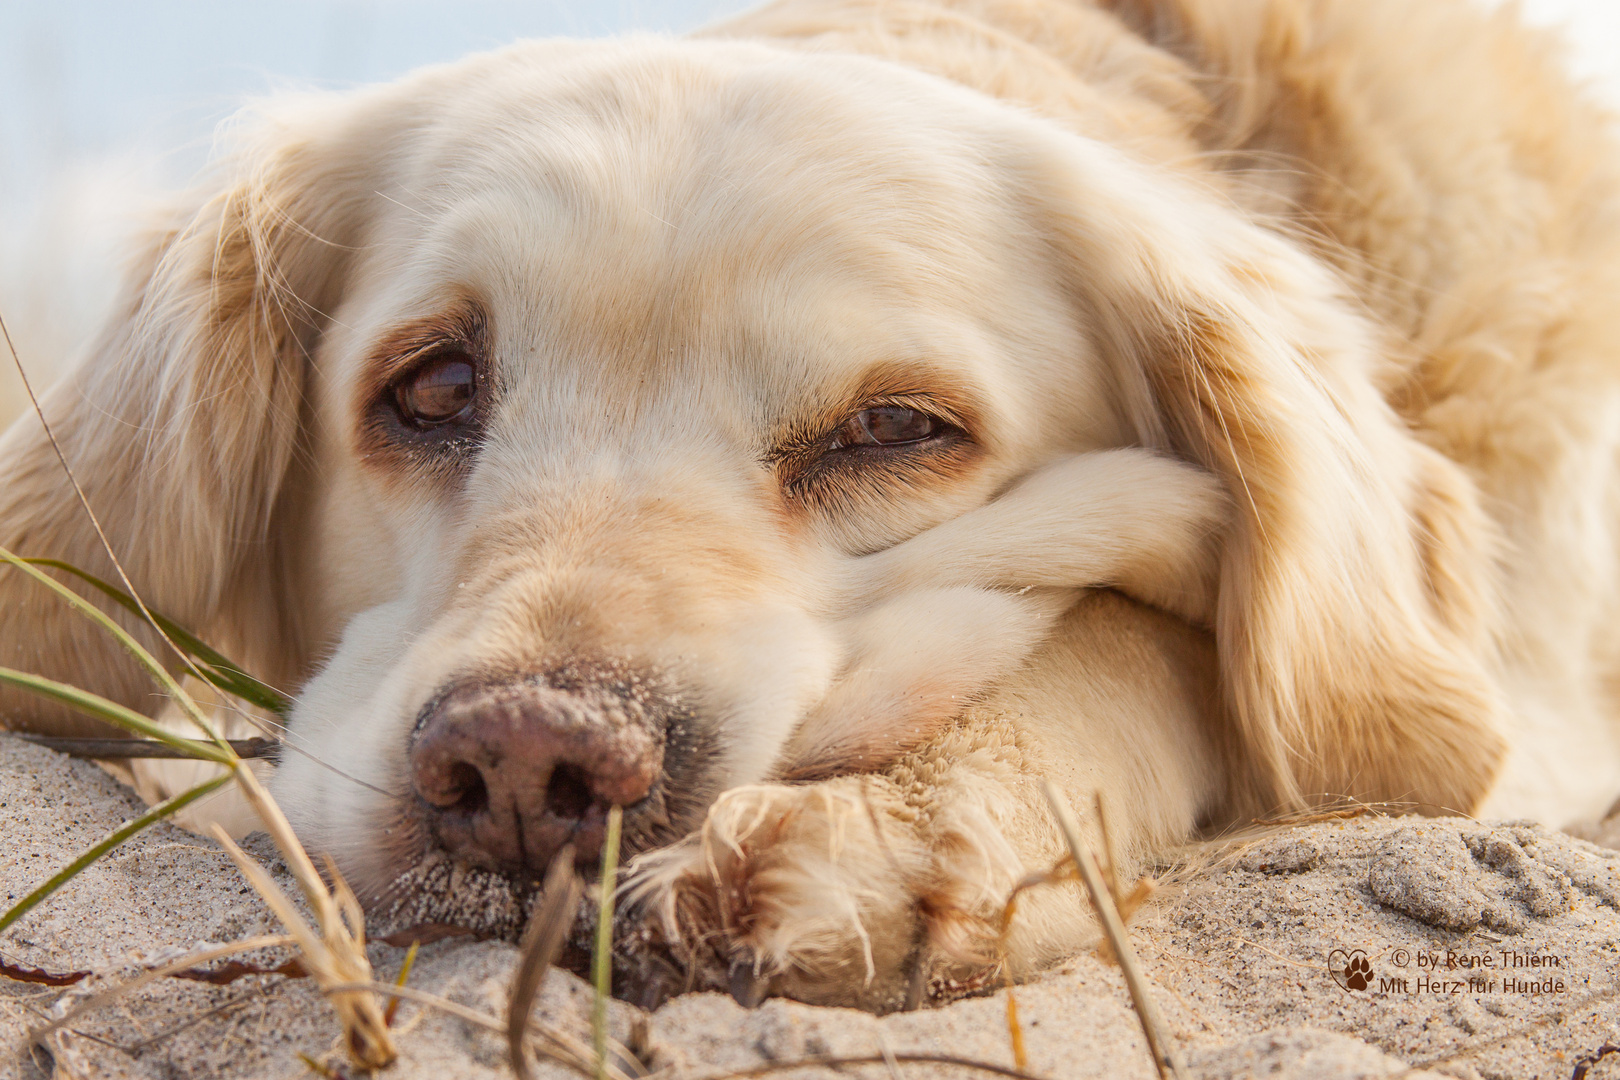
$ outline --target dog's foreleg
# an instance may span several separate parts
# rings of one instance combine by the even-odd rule
[[[1113,592],[1088,593],[1064,612],[1023,672],[920,745],[876,771],[804,784],[758,784],[734,789],[719,796],[700,830],[679,844],[642,855],[632,866],[626,920],[637,927],[625,949],[648,970],[673,963],[697,988],[731,990],[750,1002],[767,991],[817,1003],[898,1008],[917,985],[938,1001],[997,984],[1080,948],[1094,935],[1077,887],[1049,886],[1022,893],[1013,922],[1001,923],[1008,898],[1027,873],[1051,868],[1065,850],[1041,792],[1041,779],[1051,779],[1082,814],[1091,843],[1098,844],[1092,799],[1105,799],[1126,875],[1145,852],[1179,840],[1222,795],[1219,737],[1202,715],[1214,686],[1215,658],[1209,636]]]
[[[998,589],[1110,587],[1196,623],[1208,623],[1212,614],[1217,582],[1217,535],[1227,520],[1228,501],[1217,479],[1204,470],[1145,449],[1120,449],[1073,455],[1037,471],[994,500],[893,547],[853,561],[844,594],[850,602],[917,589],[959,585]]]
[[[799,722],[773,773],[776,778],[802,780],[878,769],[925,742],[994,685],[1017,669],[1050,634],[1054,622],[1075,599],[1073,590],[1041,589],[1024,594],[965,587],[910,591],[851,619],[840,638],[849,643],[845,661],[829,693]]]
[[[885,551],[853,560],[847,603],[879,601],[845,621],[846,656],[829,694],[797,725],[794,736],[778,757],[775,777],[809,780],[842,772],[877,770],[923,742],[1028,659],[1081,589],[1107,585],[1194,623],[1209,621],[1217,574],[1215,537],[1225,519],[1227,503],[1215,479],[1205,471],[1145,450],[1126,449],[1075,455],[1040,470],[992,502]]]

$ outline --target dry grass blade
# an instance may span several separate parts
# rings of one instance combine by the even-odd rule
[[[369,980],[322,987],[323,993],[331,994],[363,991],[400,998],[418,1003],[456,1017],[481,1028],[504,1035],[507,1029],[504,1022],[493,1017],[426,991]],[[530,1019],[530,1034],[536,1033],[551,1045],[541,1049],[549,1057],[588,1078],[594,1078],[594,1057],[590,1046],[565,1032]],[[610,1065],[607,1073],[609,1080],[633,1080],[621,1071]]]
[[[250,863],[216,825],[215,831],[237,864],[260,889],[266,902],[282,916],[304,953],[307,969],[324,986],[346,981],[370,981],[371,969],[364,952],[363,922],[359,905],[340,877],[334,893],[328,891],[277,805],[213,726],[195,700],[154,656],[104,611],[36,567],[0,547],[0,560],[27,574],[112,634],[164,689],[179,708],[217,748],[217,755],[195,753],[225,764],[279,848],[316,915],[324,937],[316,938],[262,868]],[[138,593],[80,485],[38,401],[2,317],[0,331],[47,438],[118,577],[141,616],[180,662],[180,666],[204,683],[212,682],[188,653],[177,644]],[[374,995],[358,992],[333,996],[332,1003],[342,1023],[351,1057],[364,1068],[381,1068],[398,1056]],[[76,695],[86,700],[68,702],[88,711],[111,703],[60,684],[34,686],[36,692]],[[142,730],[145,718],[121,717],[142,734],[172,743],[176,738],[162,729]]]
[[[1119,878],[1119,870],[1120,864],[1103,795],[1099,790],[1094,797],[1094,806],[1102,841],[1105,862],[1103,866],[1105,881],[1115,905],[1120,910],[1122,920],[1129,918],[1129,914],[1124,907],[1124,896]]]
[[[1027,1069],[1027,1053],[1022,1026],[1019,1019],[1013,982],[1016,974],[1006,960],[1008,953],[1007,942],[1018,907],[1020,897],[1024,891],[1043,885],[1069,880],[1074,874],[1066,859],[1049,871],[1028,875],[1014,887],[1003,906],[1000,918],[998,948],[1003,960],[1002,976],[1007,995],[1006,1018],[1010,1043],[1015,1063],[1019,1069]]]
[[[42,408],[4,319],[0,315],[0,331],[33,410],[58,461],[101,545],[141,617],[164,642],[186,670],[203,682],[209,681],[192,659],[168,634],[162,622],[148,607],[134,586],[70,465]],[[7,561],[24,569],[65,596],[75,605],[109,628],[140,661],[150,667],[159,681],[172,693],[188,716],[215,741],[220,741],[194,702],[151,655],[98,609],[58,583],[0,549]]]
[[[514,973],[509,999],[506,1030],[510,1063],[519,1080],[529,1080],[532,1075],[525,1050],[528,1022],[545,975],[556,959],[565,941],[579,903],[582,887],[574,868],[574,848],[566,844],[554,857],[547,873],[540,902],[535,909],[523,940],[520,963]]]
[[[419,949],[420,942],[412,942],[402,963],[400,971],[395,983],[396,986],[404,986],[414,965]],[[384,1012],[384,1022],[391,1029],[395,1024],[398,1007],[402,999],[396,997],[391,999]]]
[[[64,1014],[31,1033],[32,1039],[41,1039],[64,1027],[84,1014],[102,1007],[151,982],[220,958],[263,949],[286,946],[294,943],[288,935],[266,935],[197,951],[180,957],[162,965],[148,969],[135,978],[89,997]]]
[[[309,1071],[328,1080],[339,1080],[339,1075],[336,1070],[318,1061],[306,1053],[300,1052],[296,1055]]]
[[[1095,795],[1095,809],[1103,846],[1105,862],[1101,866],[1105,882],[1123,924],[1128,926],[1135,911],[1156,891],[1157,883],[1150,878],[1139,878],[1127,893],[1119,876],[1120,862],[1102,792]],[[1107,962],[1119,963],[1106,936],[1097,949],[1099,956]]]
[[[902,1080],[897,1061],[892,1050],[883,1034],[880,1028],[877,1033],[877,1041],[884,1060],[886,1070],[891,1080]]]
[[[218,824],[211,831],[247,879],[295,939],[307,970],[327,995],[342,1024],[351,1058],[361,1067],[375,1069],[391,1063],[398,1054],[376,996],[367,992],[333,993],[331,986],[371,981],[372,970],[365,949],[359,905],[341,877],[337,877],[332,891],[328,890],[279,809],[244,765],[235,771],[240,786],[281,851],[315,915],[321,933],[311,928],[263,867],[245,855]]]
[[[216,836],[298,940],[311,974],[323,983],[369,979],[372,970],[364,953],[363,919],[358,903],[339,878],[335,894],[329,892],[281,811],[253,774],[211,726],[196,703],[143,646],[106,615],[40,571],[0,547],[0,558],[40,581],[110,632],[152,673],[210,740],[206,743],[176,736],[123,706],[65,684],[0,668],[0,680],[55,698],[88,713],[176,746],[190,756],[224,764],[282,853],[317,917],[323,935],[315,936],[260,866],[248,863],[231,840],[216,828]],[[333,998],[352,1058],[363,1067],[376,1068],[391,1062],[397,1055],[377,1001],[367,994]],[[75,874],[91,861],[80,859]]]
[[[1016,1067],[1020,1070],[1027,1070],[1028,1066],[1027,1051],[1022,1027],[1018,1014],[1016,995],[1011,985],[1006,988],[1007,999],[1006,1010],[1010,1041]]]
[[[1049,871],[1029,874],[1014,887],[1003,906],[1000,918],[998,948],[1003,960],[1002,976],[1007,995],[1006,1018],[1010,1043],[1016,1065],[1021,1069],[1027,1068],[1027,1053],[1022,1025],[1019,1019],[1013,982],[1017,974],[1006,959],[1009,953],[1007,945],[1021,896],[1025,891],[1042,886],[1062,883],[1073,880],[1078,876],[1071,856],[1065,856]]]
[[[1077,824],[1068,805],[1050,781],[1045,781],[1043,789],[1064,838],[1072,854],[1098,919],[1120,965],[1149,1048],[1161,1077],[1181,1078],[1184,1073],[1165,1036],[1164,1026],[1151,996],[1113,897],[1104,879],[1095,854],[1081,839]]]
[[[133,1056],[150,1047],[172,1038],[180,1033],[217,1016],[247,1004],[255,995],[250,993],[240,995],[210,1009],[203,1011],[135,1043],[118,1047],[125,1053]]]
[[[1414,803],[1396,801],[1366,802],[1348,797],[1338,797],[1331,805],[1316,804],[1269,817],[1252,819],[1251,825],[1263,828],[1282,826],[1293,826],[1352,819],[1364,816],[1399,816],[1410,812],[1416,807]]]
[[[49,736],[10,732],[13,738],[75,757],[98,759],[191,759],[199,755],[190,748],[182,749],[154,739],[128,738],[78,738]],[[276,759],[280,750],[280,741],[262,737],[225,740],[232,751],[240,759]]]
[[[745,1080],[774,1073],[817,1067],[837,1070],[847,1066],[886,1063],[891,1059],[896,1063],[941,1064],[965,1070],[1021,1080],[1043,1080],[1033,1074],[1021,1070],[946,1054],[901,1052],[890,1052],[867,1055],[837,1056],[820,1056],[774,1061],[738,1069],[704,1075],[694,1080]]]

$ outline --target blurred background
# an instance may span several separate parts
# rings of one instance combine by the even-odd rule
[[[114,291],[131,235],[146,209],[164,192],[184,186],[208,161],[215,127],[248,100],[289,87],[339,88],[394,78],[414,68],[501,46],[521,37],[602,36],[638,30],[678,34],[752,5],[748,0],[190,0],[0,0],[0,309],[37,390],[42,389],[91,336]],[[0,428],[24,405],[9,355],[0,350]]]
[[[0,0],[0,310],[38,388],[49,382],[92,332],[114,289],[131,228],[159,192],[183,185],[208,159],[214,127],[248,99],[291,86],[339,87],[390,79],[425,63],[448,60],[524,37],[609,35],[634,30],[678,33],[753,5],[750,0],[280,0],[272,3],[220,0]],[[1620,0],[1524,0],[1524,17],[1540,25],[1567,27],[1571,67],[1620,105]],[[0,353],[0,427],[21,407],[9,356]]]

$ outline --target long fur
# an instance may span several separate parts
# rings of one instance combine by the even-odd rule
[[[1051,776],[1079,803],[1103,793],[1131,858],[1246,817],[1345,796],[1437,812],[1592,817],[1620,790],[1620,504],[1616,492],[1620,184],[1606,116],[1569,85],[1547,40],[1458,0],[781,0],[684,42],[527,43],[359,93],[287,100],[244,122],[238,150],[149,243],[114,320],[45,409],[146,600],[300,695],[276,789],[300,829],[375,897],[395,897],[433,859],[404,762],[414,721],[441,688],[470,673],[527,673],[608,656],[675,687],[703,770],[661,820],[632,828],[634,943],[682,967],[692,985],[733,986],[737,970],[804,999],[892,1007],[922,978],[942,998],[1060,955],[1085,938],[1066,900],[1032,897],[1005,936],[994,913],[1021,874],[1058,856],[1035,779]],[[500,396],[474,462],[458,472],[379,443],[363,417],[406,344],[472,324],[488,335]],[[0,577],[0,663],[76,682],[150,713],[161,709],[129,661],[13,576]],[[34,419],[23,417],[0,440],[0,543],[108,572]],[[815,472],[817,438],[877,399],[926,404],[972,440],[886,472]],[[13,728],[86,733],[92,724],[0,689],[0,715]],[[413,906],[474,919],[451,896]]]

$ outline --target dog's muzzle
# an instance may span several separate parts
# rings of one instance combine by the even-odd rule
[[[619,675],[608,679],[534,676],[502,681],[475,681],[452,685],[425,709],[418,721],[409,757],[413,784],[439,843],[456,859],[513,876],[539,875],[562,845],[572,843],[582,868],[598,860],[610,806],[632,807],[646,799],[661,779],[667,727],[656,694],[648,693],[639,679]]]

